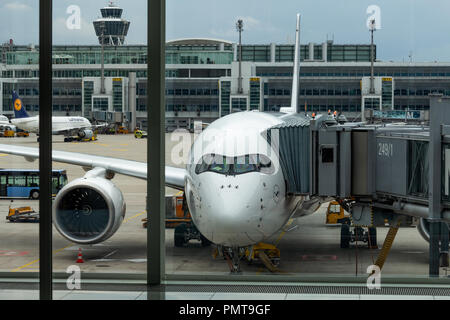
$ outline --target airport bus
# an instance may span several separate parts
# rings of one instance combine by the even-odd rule
[[[29,198],[35,200],[39,198],[39,170],[33,169],[0,169],[0,198]],[[67,174],[65,170],[53,170],[52,177],[52,193],[54,197],[67,183]]]

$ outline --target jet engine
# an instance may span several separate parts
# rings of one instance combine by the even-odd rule
[[[102,177],[86,175],[85,177],[77,179],[67,185],[58,193],[53,205],[53,220],[56,228],[65,238],[73,242],[81,244],[93,244],[101,242],[111,237],[118,229],[122,223],[126,210],[126,205],[121,191],[109,180]]]
[[[421,218],[419,223],[417,226],[417,228],[421,236],[428,242],[429,242],[430,238],[430,224],[428,220],[423,218]]]
[[[78,132],[78,136],[83,139],[90,139],[92,138],[94,134],[92,130],[84,129],[86,130],[81,130]]]

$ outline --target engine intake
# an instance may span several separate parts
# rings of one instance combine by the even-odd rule
[[[94,134],[92,130],[86,129],[84,130],[80,130],[78,133],[79,137],[83,139],[92,139],[92,138]]]
[[[118,230],[125,216],[126,208],[122,193],[111,181],[100,177],[90,177],[86,177],[77,179],[65,186],[58,194],[53,205],[53,219],[56,229],[67,239],[73,242],[81,244],[93,244],[101,242],[109,238]]]

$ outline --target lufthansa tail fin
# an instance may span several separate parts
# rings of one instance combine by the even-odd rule
[[[14,92],[13,90],[12,95],[13,106],[15,117],[16,119],[21,118],[25,118],[29,117],[29,116],[26,111],[24,105],[23,107],[22,101],[19,97],[15,90]]]

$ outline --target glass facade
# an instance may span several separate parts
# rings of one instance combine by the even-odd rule
[[[94,82],[92,81],[84,81],[83,85],[84,87],[84,91],[83,95],[84,99],[84,105],[83,103],[84,109],[84,115],[86,116],[90,115],[89,114],[92,110],[92,95],[94,88]]]
[[[260,79],[258,78],[253,78],[251,79],[250,80],[250,110],[259,110],[260,108],[261,94],[261,86]]]
[[[231,86],[231,82],[229,81],[221,81],[220,84],[220,105],[221,107],[220,112],[220,116],[224,116],[230,113],[230,100]]]
[[[386,109],[390,110],[393,109],[393,103],[394,87],[392,78],[383,78],[382,81],[382,110]]]
[[[21,224],[5,221],[0,225],[0,270],[8,277],[8,273],[34,280],[40,274],[42,283],[54,273],[60,288],[69,283],[71,267],[81,271],[82,286],[94,280],[102,285],[122,283],[152,286],[164,283],[164,290],[175,283],[180,288],[193,283],[207,298],[207,285],[220,283],[225,291],[238,282],[253,294],[274,286],[284,298],[293,291],[311,290],[320,298],[327,297],[317,287],[332,284],[342,289],[341,293],[358,292],[356,299],[373,294],[366,286],[369,267],[384,253],[383,240],[394,240],[386,222],[399,212],[386,210],[382,224],[373,235],[373,227],[355,224],[349,216],[354,200],[368,200],[370,195],[355,193],[356,197],[335,196],[337,203],[317,202],[307,194],[291,194],[286,191],[286,179],[281,167],[286,159],[268,152],[275,148],[260,131],[287,123],[276,114],[251,112],[240,118],[239,111],[254,110],[276,111],[290,104],[292,68],[287,62],[293,61],[293,46],[289,44],[276,45],[274,58],[269,44],[244,45],[243,56],[251,73],[242,95],[236,92],[236,78],[230,65],[234,59],[233,44],[227,42],[194,44],[192,39],[183,44],[169,43],[164,52],[158,52],[165,40],[163,36],[159,44],[148,48],[144,46],[119,46],[106,49],[108,94],[98,94],[99,46],[56,46],[51,58],[55,68],[49,73],[38,69],[39,47],[4,54],[7,63],[1,65],[2,110],[11,115],[20,108],[43,115],[76,112],[91,118],[91,111],[116,111],[107,114],[109,125],[104,132],[82,128],[76,132],[83,143],[70,142],[68,136],[38,137],[34,131],[27,140],[16,137],[1,143],[40,149],[40,157],[52,155],[44,146],[52,145],[54,153],[64,151],[57,165],[47,158],[46,165],[68,173],[59,180],[48,179],[55,188],[53,230],[49,219],[39,224]],[[308,112],[357,112],[361,110],[360,78],[367,74],[368,46],[327,44],[327,53],[322,45],[314,45],[311,57],[308,45],[301,45],[301,60],[326,60],[332,64],[301,66],[299,104]],[[364,108],[424,109],[429,107],[428,93],[450,94],[450,66],[405,66],[400,63],[389,66],[378,64],[376,76],[392,76],[396,81],[383,80],[382,99],[367,98]],[[430,289],[437,284],[440,295],[449,296],[447,270],[442,266],[440,277],[429,278],[429,246],[412,223],[399,231],[383,271],[383,293],[406,295],[409,285]],[[405,152],[412,155],[414,165],[403,169],[415,204],[422,203],[428,191],[427,178],[430,168],[424,159],[429,156],[423,142],[407,142]],[[130,93],[126,78],[130,71],[137,72],[136,94],[137,126],[148,131],[148,140],[120,133],[131,119],[116,113],[126,109]],[[285,132],[298,134],[291,153],[301,161],[313,147],[300,130],[295,118]],[[35,189],[27,189],[28,195],[14,202],[14,206],[28,207],[48,218],[52,209],[44,210],[34,198],[51,199],[49,192],[41,194]],[[44,180],[11,174],[10,178],[0,175],[0,193],[11,187],[33,188]],[[10,169],[39,169],[39,162],[0,153],[0,167]],[[149,31],[157,39],[160,30],[154,24],[164,14],[150,10]],[[45,240],[39,227],[50,234],[51,250],[43,254],[37,245]],[[348,168],[341,162],[339,170],[365,169],[362,157],[356,157]],[[251,150],[219,150],[230,142],[243,144]],[[323,149],[321,160],[328,164],[333,163],[333,148]],[[201,133],[213,132],[213,139],[200,146]],[[41,270],[38,261],[52,262],[52,270]],[[13,207],[9,200],[0,199],[4,213]],[[183,11],[187,23],[193,23],[197,16]],[[22,102],[12,101],[13,90],[23,97]],[[222,4],[210,3],[210,10],[220,11]],[[380,147],[382,155],[389,154],[390,145]],[[73,295],[73,289],[63,287],[63,295]],[[163,133],[168,127],[189,129]],[[256,122],[257,134],[246,134]],[[236,292],[221,297],[238,299]],[[143,294],[151,300],[153,292],[149,290]],[[260,142],[270,150],[258,150]],[[51,99],[44,106],[41,97]],[[218,117],[230,117],[213,124]],[[205,120],[201,127],[193,121]],[[166,17],[176,16],[169,9]],[[330,176],[325,175],[326,182],[332,183]],[[164,71],[164,62],[171,68]],[[68,28],[66,38],[72,36]]]
[[[95,111],[108,111],[108,108],[109,102],[108,98],[100,98],[94,97],[93,100],[93,106],[92,110]]]
[[[112,84],[113,88],[113,110],[117,112],[121,112],[124,110],[123,105],[123,80],[120,78],[113,78]]]

